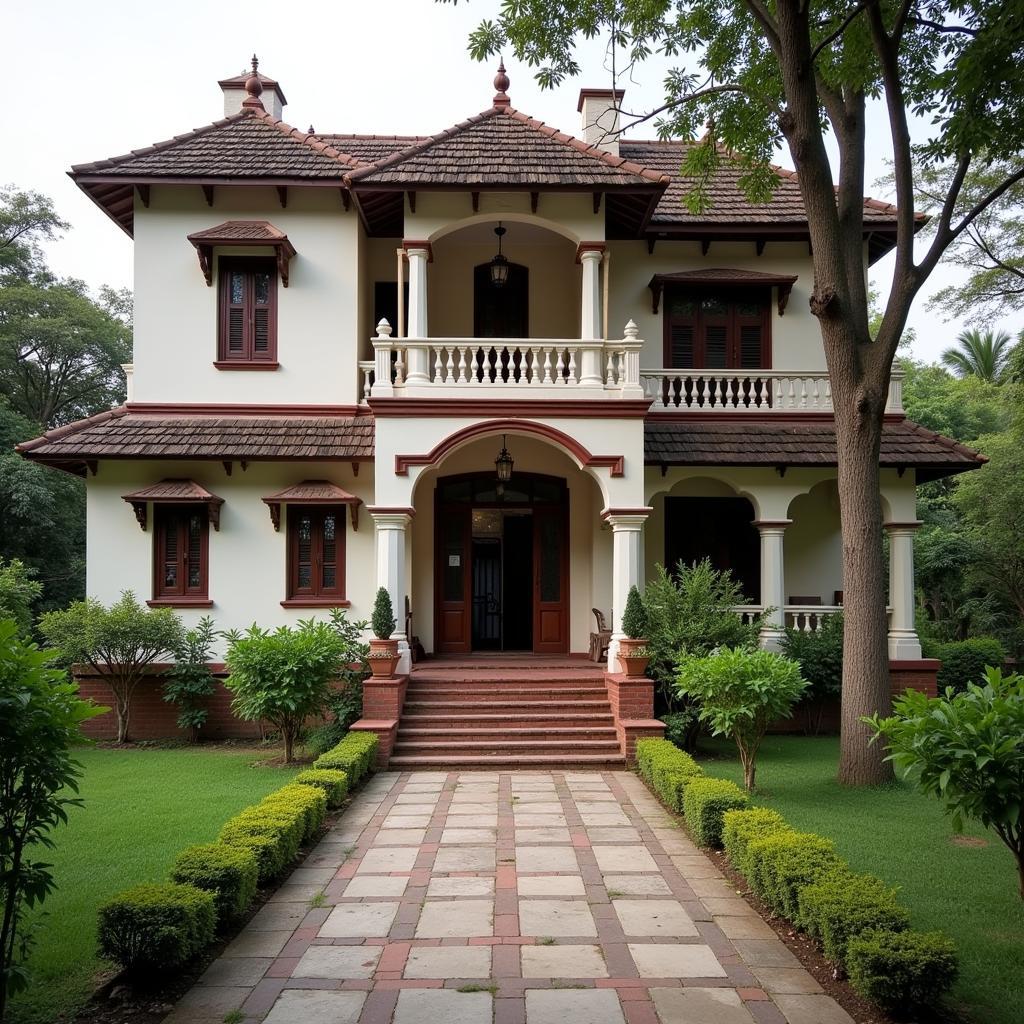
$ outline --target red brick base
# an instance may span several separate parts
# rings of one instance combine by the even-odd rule
[[[393,750],[404,704],[409,676],[404,675],[388,677],[369,677],[363,681],[363,717],[351,726],[355,731],[371,731],[377,733],[380,741],[377,756],[377,767],[386,768]]]
[[[634,763],[636,740],[643,738],[660,738],[664,732],[664,724],[654,718],[654,685],[651,679],[644,677],[629,677],[622,674],[605,672],[605,682],[621,751],[629,764]]]
[[[920,690],[930,697],[937,696],[937,675],[942,663],[936,659],[920,659],[916,660],[890,661],[891,690],[893,697],[901,696],[908,689]]]

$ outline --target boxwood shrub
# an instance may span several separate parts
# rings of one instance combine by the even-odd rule
[[[748,881],[756,895],[778,915],[800,925],[798,895],[801,888],[842,867],[843,863],[836,853],[832,841],[815,834],[792,831],[780,831],[749,841],[746,856],[751,868]]]
[[[891,931],[869,930],[850,938],[847,945],[846,968],[852,987],[861,995],[898,1014],[904,1014],[933,1003],[952,986],[958,972],[957,958],[954,944],[940,932]]]
[[[305,828],[305,814],[303,810],[289,812],[282,808],[256,805],[245,809],[225,823],[218,837],[220,841],[228,845],[242,847],[253,852],[257,859],[259,882],[263,884],[278,876],[285,867],[297,854]]]
[[[332,749],[314,760],[313,769],[327,769],[344,771],[348,777],[350,785],[354,785],[373,769],[379,744],[379,739],[375,732],[350,731],[343,740]]]
[[[303,828],[300,842],[312,839],[322,828],[326,817],[327,801],[326,793],[320,787],[291,783],[267,795],[257,807],[283,810],[287,813],[301,813],[303,821]]]
[[[216,920],[215,895],[194,886],[167,883],[152,885],[140,885],[123,892],[99,908],[98,943],[100,956],[112,960],[130,972],[141,975],[174,969],[189,961],[213,940]]]
[[[712,778],[699,777],[693,779],[686,786],[683,801],[684,814],[693,839],[701,846],[721,847],[723,818],[726,811],[744,809],[749,806],[749,796],[731,781]]]
[[[732,864],[747,878],[751,872],[751,866],[747,854],[749,844],[753,841],[774,834],[793,831],[778,812],[767,808],[755,807],[743,810],[731,810],[726,812],[723,817],[722,841],[724,850]]]
[[[258,871],[256,858],[252,850],[219,843],[190,846],[179,854],[170,872],[171,882],[191,885],[212,893],[215,899],[218,925],[223,927],[246,911],[256,894]]]
[[[854,873],[845,866],[826,874],[798,890],[798,923],[812,936],[820,940],[824,955],[831,961],[842,964],[846,961],[847,944],[850,938],[872,929],[895,933],[909,928],[909,913],[897,901],[897,890],[874,876]]]
[[[328,808],[337,808],[344,800],[348,791],[348,777],[344,771],[332,769],[308,769],[297,774],[293,779],[293,783],[321,788],[325,792]]]
[[[667,740],[650,738],[637,741],[636,751],[638,771],[666,805],[678,813],[683,813],[683,799],[687,785],[695,778],[703,777],[703,771],[692,757]]]
[[[924,656],[939,659],[942,663],[937,676],[937,687],[939,694],[943,694],[948,686],[959,692],[965,691],[969,683],[984,684],[986,666],[1002,668],[1005,658],[1005,651],[1000,641],[992,637],[975,637],[964,640],[945,643],[926,642]]]

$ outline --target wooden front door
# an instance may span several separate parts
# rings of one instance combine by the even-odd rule
[[[471,649],[472,580],[471,575],[471,509],[467,506],[439,506],[436,550],[435,584],[436,594],[436,630],[437,650],[442,653],[468,653]]]
[[[534,557],[534,602],[533,651],[539,654],[563,654],[568,652],[568,547],[566,506],[536,506],[533,513],[534,531],[533,553]]]

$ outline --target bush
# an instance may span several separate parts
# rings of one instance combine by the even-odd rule
[[[748,847],[751,842],[774,834],[793,831],[778,812],[767,808],[756,807],[743,810],[730,810],[723,815],[722,842],[724,851],[735,868],[747,878],[751,872],[751,865],[748,859]]]
[[[811,936],[820,939],[825,958],[840,964],[845,964],[847,945],[850,938],[869,930],[900,932],[909,927],[909,912],[897,902],[897,891],[874,876],[854,873],[844,867],[820,877],[797,892],[798,922]]]
[[[814,736],[820,732],[822,715],[826,701],[841,694],[843,654],[843,616],[840,612],[825,617],[814,631],[803,631],[787,628],[781,645],[783,654],[799,663],[802,675],[809,685],[803,696],[800,706],[804,716],[804,732]]]
[[[117,602],[107,608],[94,598],[75,602],[67,610],[51,612],[41,616],[39,630],[55,648],[65,663],[87,663],[104,681],[114,694],[117,722],[117,741],[124,744],[129,738],[131,700],[137,686],[154,663],[174,656],[182,648],[184,629],[181,621],[171,608],[144,609],[131,591],[125,591]]]
[[[637,759],[638,771],[667,806],[678,813],[683,812],[683,799],[686,787],[693,779],[703,776],[703,771],[692,757],[667,740],[659,739],[644,739],[637,742]]]
[[[968,684],[983,684],[986,678],[985,667],[1002,668],[1005,660],[1005,651],[999,640],[991,637],[975,637],[966,640],[944,643],[927,642],[924,657],[939,659],[942,663],[937,676],[937,684],[940,694],[950,687],[959,692],[966,690]]]
[[[683,751],[690,751],[694,749],[699,728],[698,708],[692,705],[682,710],[665,714],[660,717],[665,727],[665,739],[671,742]]]
[[[163,700],[178,705],[177,727],[189,733],[192,742],[197,742],[200,728],[206,723],[209,713],[204,704],[213,693],[215,686],[214,679],[209,667],[215,635],[214,620],[208,616],[203,616],[195,628],[187,631],[184,636],[182,648],[177,654],[174,666],[165,673]]]
[[[179,854],[171,870],[170,877],[172,882],[190,885],[214,894],[218,925],[224,926],[245,912],[255,897],[258,878],[257,861],[251,850],[219,843],[190,846]]]
[[[744,809],[749,806],[749,797],[732,782],[713,778],[695,778],[686,786],[683,803],[684,812],[691,835],[700,846],[721,847],[723,817],[726,811]]]
[[[374,636],[380,640],[389,640],[395,630],[396,620],[389,593],[385,587],[380,587],[376,595],[371,620],[371,626]]]
[[[367,774],[371,771],[375,763],[379,740],[375,732],[349,732],[344,739],[331,750],[317,758],[313,765],[314,769],[331,769],[344,771],[348,777],[351,785],[355,785]]]
[[[640,593],[635,585],[630,588],[622,620],[622,631],[628,639],[640,639],[645,638],[647,627],[647,617]]]
[[[771,651],[724,647],[706,656],[682,655],[677,666],[677,691],[698,703],[700,721],[709,726],[713,735],[730,735],[737,745],[744,772],[744,782],[749,793],[754,787],[757,754],[768,726],[777,719],[790,716],[793,706],[808,686],[797,663]]]
[[[13,557],[7,564],[0,556],[0,620],[11,619],[16,622],[19,635],[27,637],[31,634],[33,618],[32,608],[41,596],[43,588],[36,578],[38,574],[36,569],[25,566],[21,560]]]
[[[250,850],[256,856],[260,885],[278,876],[285,867],[296,855],[305,832],[306,816],[304,808],[295,809],[278,806],[256,805],[245,809],[224,824],[218,838],[225,844]]]
[[[165,972],[176,969],[190,960],[213,940],[216,917],[215,896],[194,886],[169,883],[156,885],[141,885],[123,892],[99,909],[98,939],[100,955],[114,961],[135,974]]]
[[[326,796],[328,807],[335,808],[341,805],[348,793],[348,778],[344,771],[328,769],[308,769],[297,774],[293,780],[294,784],[317,787],[323,790]]]
[[[778,915],[800,925],[798,893],[803,887],[842,867],[843,863],[836,853],[832,841],[811,833],[803,833],[790,830],[775,832],[749,841],[745,857],[750,869],[747,879],[756,895]]]
[[[272,792],[259,803],[258,808],[280,809],[288,813],[300,813],[303,821],[302,842],[310,840],[322,829],[326,815],[327,801],[326,793],[320,787],[292,783]]]
[[[953,943],[941,933],[867,931],[851,938],[847,944],[846,967],[850,982],[855,991],[885,1008],[900,1013],[911,1011],[923,1005],[932,1004],[951,987],[958,974],[957,954]]]

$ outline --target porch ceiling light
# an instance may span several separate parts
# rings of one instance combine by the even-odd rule
[[[509,263],[502,253],[502,239],[507,230],[499,223],[494,232],[498,238],[498,252],[492,259],[490,263],[490,279],[493,286],[502,287],[506,284],[509,272]]]
[[[506,483],[510,480],[512,473],[514,461],[505,444],[506,439],[506,435],[503,435],[503,445],[501,451],[495,461],[498,482],[502,484]]]

